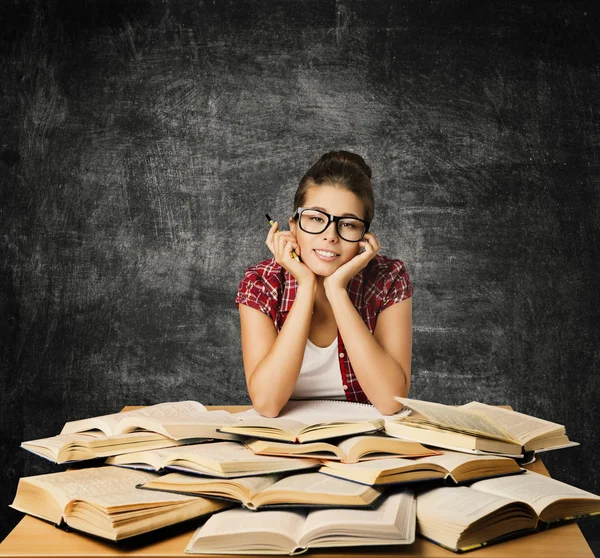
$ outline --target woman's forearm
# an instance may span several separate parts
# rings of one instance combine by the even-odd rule
[[[328,292],[327,295],[333,310],[336,322],[357,379],[365,394],[377,409],[383,414],[393,414],[401,408],[402,404],[392,399],[395,395],[403,397],[407,397],[409,385],[407,376],[398,362],[381,347],[364,322],[349,298],[346,289],[338,289],[333,292]]]
[[[306,343],[310,329],[315,296],[314,287],[310,286],[303,287],[299,286],[295,299],[284,324],[279,332],[273,345],[256,367],[248,380],[248,391],[254,407],[261,414],[267,416],[276,416],[287,402],[293,392],[302,364]]]

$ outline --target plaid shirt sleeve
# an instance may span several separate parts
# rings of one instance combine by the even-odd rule
[[[381,279],[382,283],[383,300],[379,311],[381,312],[390,306],[413,296],[413,288],[407,271],[402,261],[398,260],[391,260],[390,265]]]
[[[256,265],[246,271],[242,279],[239,284],[237,294],[235,300],[236,307],[242,304],[256,309],[269,316],[275,323],[277,314],[277,301],[276,290],[273,294],[273,289],[263,278]]]

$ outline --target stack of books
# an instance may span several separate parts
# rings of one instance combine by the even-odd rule
[[[185,551],[198,554],[298,554],[312,548],[412,544],[417,534],[457,553],[537,531],[561,522],[600,513],[600,497],[520,467],[541,451],[577,445],[569,440],[563,426],[523,414],[475,402],[459,407],[396,397],[405,407],[397,415],[381,416],[373,406],[339,401],[290,401],[277,418],[264,418],[252,409],[238,414],[208,410],[196,401],[165,403],[132,411],[68,422],[58,436],[22,443],[22,447],[56,463],[73,463],[69,471],[21,478],[12,507],[65,528],[116,541],[193,519],[199,524]]]

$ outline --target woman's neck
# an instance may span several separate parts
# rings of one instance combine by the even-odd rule
[[[317,276],[317,288],[313,310],[313,313],[329,313],[331,310],[331,306],[328,300],[325,292],[324,283],[325,276]]]

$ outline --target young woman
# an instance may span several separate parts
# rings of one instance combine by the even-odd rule
[[[240,314],[243,360],[248,391],[255,410],[265,416],[276,417],[289,399],[325,398],[372,403],[382,414],[393,414],[402,407],[392,396],[407,396],[410,385],[412,346],[412,287],[403,261],[379,254],[381,247],[375,235],[368,231],[374,212],[374,199],[370,168],[361,156],[345,151],[325,153],[303,177],[295,195],[293,216],[289,220],[290,231],[280,231],[276,221],[268,232],[266,244],[274,256],[249,268],[240,282],[236,299]]]

